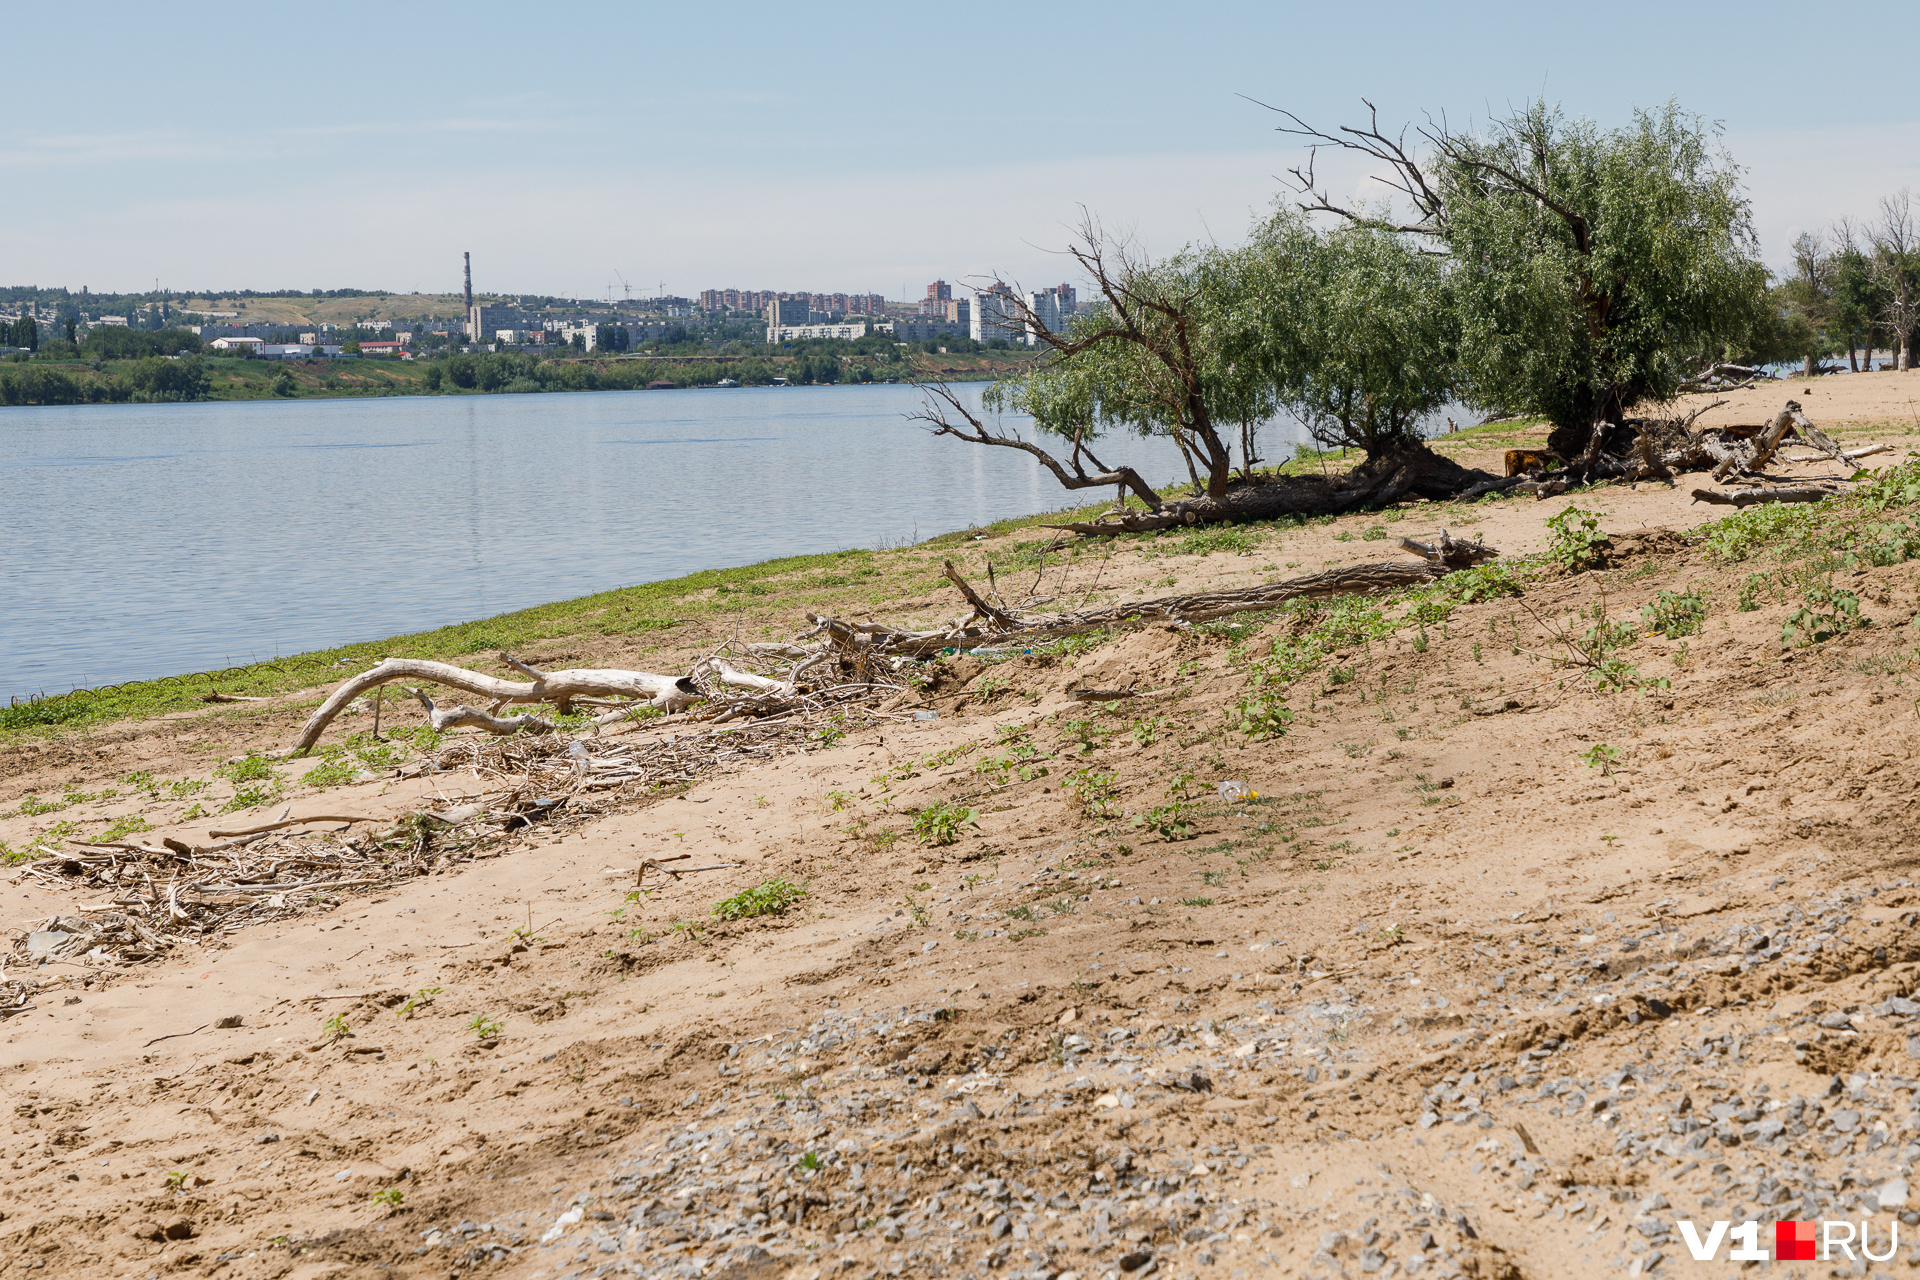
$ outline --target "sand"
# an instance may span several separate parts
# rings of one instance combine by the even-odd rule
[[[44,966],[31,1010],[0,1021],[0,1083],[12,1115],[0,1152],[0,1274],[297,1276],[596,1275],[1600,1275],[1693,1269],[1677,1220],[1873,1217],[1877,1254],[1920,1146],[1914,919],[1915,567],[1841,569],[1874,625],[1809,649],[1781,650],[1791,601],[1769,587],[1741,612],[1741,586],[1772,562],[1710,563],[1698,546],[1658,536],[1725,514],[1689,503],[1692,478],[1580,495],[1617,541],[1609,569],[1536,582],[1524,597],[1464,605],[1426,631],[1354,648],[1288,694],[1296,719],[1284,737],[1256,743],[1224,727],[1247,687],[1245,652],[1229,637],[1148,627],[1071,659],[959,664],[922,702],[939,720],[858,730],[830,747],[630,803],[557,839],[129,969]],[[1048,588],[1200,589],[1383,556],[1391,535],[1476,534],[1511,555],[1539,549],[1561,500],[1442,509],[1423,504],[1272,535],[1250,555],[1082,557]],[[205,777],[212,761],[292,734],[296,699],[267,717],[123,726],[6,753],[0,839],[19,844],[60,815],[18,814],[17,801],[149,770],[161,781]],[[1604,606],[1626,620],[1663,589],[1710,599],[1701,635],[1643,638],[1624,653],[1658,688],[1606,695],[1537,656],[1555,649],[1543,625]],[[1901,434],[1920,375],[1871,374],[1784,387],[1849,442]],[[459,773],[288,791],[294,810],[400,814],[490,785]],[[1087,813],[1069,781],[1108,773],[1117,808],[1145,815],[1183,772],[1199,801],[1176,838]],[[0,880],[10,935],[93,902],[15,874]],[[807,886],[801,907],[777,917],[715,923],[712,904],[776,876]],[[661,848],[726,865],[626,902],[640,858]],[[1010,738],[1035,745],[1049,773],[995,788],[973,765]],[[918,843],[908,813],[939,800],[976,810],[955,844]],[[1064,694],[1075,680],[1161,691],[1094,717]],[[220,783],[173,805],[161,834],[205,833],[216,819],[170,820],[226,796]],[[1782,397],[1777,386],[1717,413],[1757,419]],[[945,597],[901,602],[895,621],[952,609]],[[72,810],[109,816],[124,796]],[[1221,801],[1230,780],[1258,799]]]

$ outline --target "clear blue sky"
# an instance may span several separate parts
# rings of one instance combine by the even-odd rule
[[[472,250],[480,289],[601,296],[619,272],[635,285],[689,295],[705,287],[906,291],[994,272],[1033,286],[1067,277],[1057,251],[1082,205],[1159,253],[1196,239],[1235,240],[1280,188],[1274,178],[1298,157],[1243,93],[1329,124],[1356,117],[1364,94],[1394,121],[1432,111],[1468,123],[1539,94],[1609,125],[1668,98],[1725,125],[1727,145],[1744,167],[1768,258],[1777,263],[1794,232],[1870,212],[1879,194],[1920,181],[1920,137],[1906,41],[1883,11],[1761,4],[1133,4],[769,5],[157,6],[113,4],[19,8],[7,15],[9,127],[0,139],[0,283],[133,288],[339,287],[456,290],[461,250]]]

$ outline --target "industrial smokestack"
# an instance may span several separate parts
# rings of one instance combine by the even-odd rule
[[[465,266],[464,275],[464,302],[466,310],[470,312],[473,306],[473,294],[471,280],[471,257],[470,252],[463,252],[463,258]]]

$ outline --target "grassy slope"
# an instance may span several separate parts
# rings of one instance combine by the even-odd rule
[[[240,667],[131,682],[12,708],[0,707],[0,744],[22,735],[201,708],[209,692],[254,696],[286,693],[334,681],[343,670],[360,670],[391,654],[434,660],[480,659],[492,670],[497,651],[521,653],[538,644],[583,635],[636,638],[644,651],[663,648],[644,641],[691,623],[734,616],[750,634],[767,629],[774,618],[790,619],[796,607],[854,611],[906,595],[940,590],[940,552],[959,544],[967,535],[953,532],[912,547],[882,551],[850,550],[783,558],[607,591],[432,630],[289,656]],[[1058,513],[1042,513],[989,526],[997,533],[1059,519]],[[1105,507],[1104,503],[1072,513],[1081,518]]]

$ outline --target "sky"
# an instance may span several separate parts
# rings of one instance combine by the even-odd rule
[[[462,251],[472,251],[477,291],[593,297],[724,288],[869,292],[916,298],[936,276],[961,285],[997,276],[1029,288],[1076,279],[1061,255],[1084,211],[1156,255],[1195,241],[1234,242],[1286,189],[1280,178],[1303,158],[1263,102],[1330,126],[1359,120],[1367,97],[1393,123],[1439,116],[1469,127],[1538,96],[1611,127],[1669,99],[1717,124],[1745,175],[1765,258],[1781,266],[1794,234],[1872,212],[1879,196],[1920,180],[1920,107],[1908,89],[1906,46],[1866,10],[1833,22],[1800,5],[1325,3],[837,5],[464,4],[458,7],[140,6],[111,1],[81,8],[39,5],[9,13],[9,126],[0,137],[0,284],[136,289],[339,288],[457,292]],[[1363,168],[1322,164],[1337,193],[1367,190]]]

